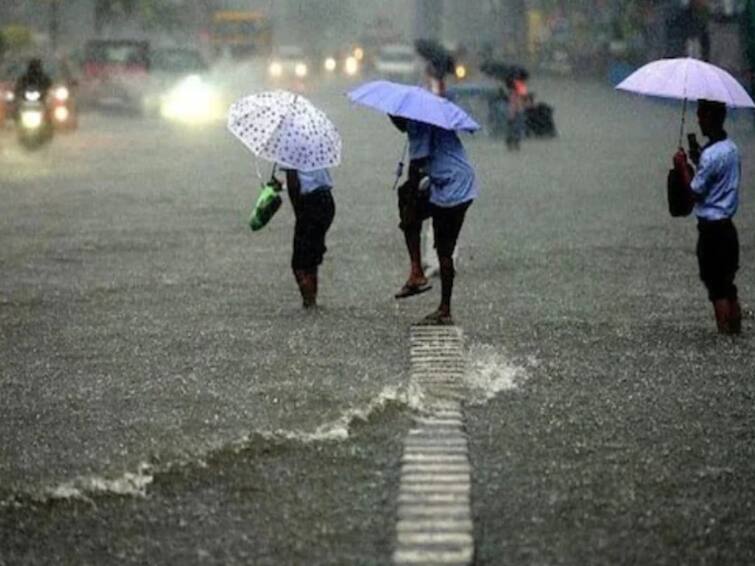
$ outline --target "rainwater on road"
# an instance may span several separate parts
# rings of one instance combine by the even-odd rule
[[[408,388],[409,326],[435,307],[439,289],[401,304],[393,299],[407,268],[391,186],[403,140],[381,115],[349,106],[339,83],[306,94],[329,114],[344,136],[344,163],[333,172],[337,213],[321,275],[321,311],[303,314],[289,266],[293,216],[288,202],[263,232],[252,234],[245,224],[259,183],[251,156],[221,125],[188,129],[151,119],[92,112],[83,115],[79,132],[59,136],[40,153],[23,153],[8,130],[0,135],[0,564],[387,564],[393,551],[401,452],[417,403]],[[614,93],[602,84],[537,78],[531,84],[538,97],[554,106],[560,135],[553,141],[530,140],[515,154],[483,134],[463,139],[480,177],[482,196],[471,209],[461,237],[454,310],[466,338],[468,396],[464,408],[472,469],[472,500],[477,564],[751,564],[755,562],[755,441],[753,320],[738,339],[717,337],[711,309],[696,275],[694,220],[669,218],[665,206],[665,179],[678,134],[679,108]],[[743,250],[738,285],[746,308],[755,303],[755,208],[749,204],[754,181],[755,134],[747,117],[738,115],[729,128],[745,159],[742,207],[737,221]]]

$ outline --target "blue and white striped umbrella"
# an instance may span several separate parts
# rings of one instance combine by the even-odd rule
[[[255,155],[284,167],[307,172],[340,165],[342,144],[340,134],[327,116],[304,97],[287,91],[277,90],[248,96],[237,101],[230,107],[227,127]]]

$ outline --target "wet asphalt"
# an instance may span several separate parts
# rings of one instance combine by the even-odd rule
[[[408,327],[435,306],[437,291],[399,305],[391,298],[406,274],[390,185],[402,141],[378,114],[350,108],[334,84],[312,95],[342,129],[345,163],[334,172],[337,213],[322,274],[320,314],[303,316],[288,266],[293,218],[287,204],[264,232],[252,235],[245,225],[257,182],[249,155],[221,127],[195,131],[123,116],[88,114],[81,129],[36,155],[21,153],[8,133],[1,134],[0,299],[0,564],[304,564],[385,564],[390,556],[401,441],[413,412],[401,396],[408,379]],[[514,388],[466,407],[472,464],[475,532],[478,564],[751,564],[755,559],[753,495],[753,319],[746,319],[742,338],[719,338],[696,270],[694,221],[668,218],[664,200],[665,176],[678,136],[678,108],[613,93],[606,85],[536,78],[532,89],[556,108],[559,139],[528,142],[518,154],[481,135],[464,140],[484,187],[462,234],[454,309],[472,352],[491,348],[503,360],[524,367]],[[753,208],[749,206],[755,138],[746,118],[738,115],[730,130],[745,156],[743,203],[737,220],[743,250],[739,286],[744,305],[753,304]],[[84,490],[94,479],[117,479],[147,463],[154,479],[142,495],[119,496]],[[81,498],[50,499],[54,488],[81,488]],[[326,431],[341,430],[341,421],[352,423],[348,440],[333,440]]]

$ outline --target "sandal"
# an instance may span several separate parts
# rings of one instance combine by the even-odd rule
[[[401,299],[406,298],[425,293],[433,288],[429,282],[425,282],[424,284],[417,284],[413,285],[408,283],[403,286],[399,292],[393,296],[397,299]]]

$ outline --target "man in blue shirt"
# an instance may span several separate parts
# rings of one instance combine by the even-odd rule
[[[419,195],[419,183],[425,174],[430,181],[427,203],[416,206],[412,214],[406,215],[401,203],[408,198],[399,193],[399,205],[408,248],[412,262],[412,273],[407,285],[413,283],[412,277],[421,275],[424,279],[421,266],[420,237],[421,221],[428,216],[432,216],[435,245],[440,267],[441,289],[441,301],[437,310],[423,319],[423,324],[453,324],[451,313],[451,301],[455,272],[453,254],[467,210],[479,193],[474,170],[456,133],[424,123],[391,116],[391,120],[398,129],[408,134],[410,161],[409,179],[400,190],[410,195]],[[409,196],[408,201],[422,200],[422,196]]]
[[[703,148],[695,175],[691,177],[687,164],[687,156],[682,148],[674,157],[674,165],[684,186],[691,194],[695,202],[694,212],[697,217],[699,236],[697,247],[700,276],[707,289],[709,298],[713,304],[719,332],[726,334],[739,334],[741,330],[741,310],[738,298],[738,291],[734,281],[739,265],[739,244],[737,231],[732,220],[738,208],[741,173],[741,160],[738,148],[729,138],[724,128],[726,116],[726,107],[724,103],[702,100],[698,104],[698,121],[703,135],[709,138],[709,143]]]

